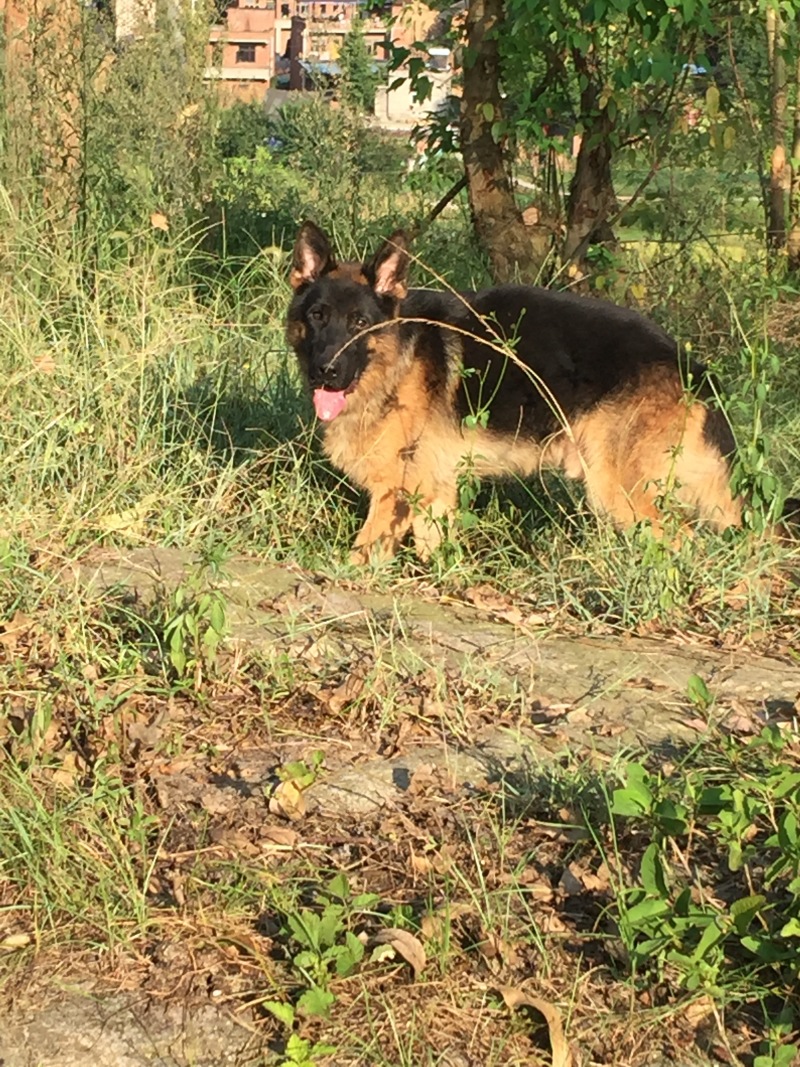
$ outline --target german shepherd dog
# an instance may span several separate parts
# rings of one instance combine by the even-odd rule
[[[406,288],[409,259],[406,236],[398,230],[367,263],[339,263],[324,232],[307,221],[297,235],[290,276],[294,293],[288,312],[287,335],[311,391],[317,416],[325,424],[324,449],[331,462],[370,495],[369,512],[350,559],[354,562],[391,557],[412,529],[417,552],[424,560],[440,544],[445,523],[456,510],[458,474],[465,467],[479,476],[530,475],[547,466],[584,482],[590,506],[622,528],[643,519],[660,531],[660,505],[666,493],[683,518],[722,528],[741,523],[742,504],[730,488],[730,460],[735,444],[724,413],[709,404],[713,391],[704,367],[681,354],[677,342],[639,313],[595,299],[530,286],[504,285],[467,295]]]

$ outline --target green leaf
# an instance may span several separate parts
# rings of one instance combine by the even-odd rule
[[[344,872],[339,872],[329,881],[326,887],[327,893],[343,901],[348,899],[350,895],[350,890],[348,878]]]
[[[696,961],[704,960],[709,952],[721,942],[725,939],[726,933],[717,921],[712,921],[706,927],[691,957]]]
[[[218,636],[224,635],[226,623],[224,606],[220,598],[215,598],[211,605],[209,615],[209,621],[212,628]]]
[[[317,986],[313,986],[302,994],[296,1005],[297,1011],[304,1015],[328,1017],[330,1008],[335,1001],[334,994]]]
[[[291,1004],[275,1001],[266,1001],[261,1003],[265,1009],[272,1013],[278,1020],[288,1027],[293,1025],[295,1017],[295,1009]]]
[[[491,102],[487,101],[481,105],[481,111],[486,122],[490,123],[494,122],[495,112],[494,106]]]
[[[744,935],[755,917],[761,910],[766,902],[764,895],[754,894],[737,900],[731,905],[730,912],[736,931],[740,937]]]
[[[717,117],[719,113],[720,95],[719,91],[715,85],[710,85],[706,92],[706,111],[709,118],[713,119]]]
[[[738,842],[733,842],[729,845],[728,852],[728,867],[730,871],[735,872],[741,869],[744,861],[742,845]]]
[[[710,706],[712,702],[712,696],[703,679],[698,674],[692,674],[689,678],[687,684],[687,695],[691,703],[700,710],[704,710]]]
[[[324,908],[320,922],[319,931],[319,942],[321,946],[325,947],[332,946],[343,929],[343,909],[341,905],[335,904],[329,904]]]
[[[632,794],[630,790],[626,789],[616,789],[613,793],[612,805],[611,808],[612,814],[627,817],[637,817],[646,813],[648,809],[647,805],[642,803],[640,798]]]
[[[668,889],[664,870],[660,854],[659,846],[654,841],[646,849],[641,861],[640,870],[640,878],[643,886],[650,895],[664,898],[668,897]]]
[[[800,937],[800,919],[793,917],[780,929],[780,936],[785,938],[796,937]]]
[[[667,914],[670,910],[670,906],[668,901],[661,899],[652,899],[651,898],[640,902],[628,910],[625,915],[626,920],[634,927],[647,920]]]
[[[797,849],[798,841],[798,822],[796,814],[791,810],[787,810],[779,822],[778,827],[778,839],[780,847],[786,851],[793,852]]]

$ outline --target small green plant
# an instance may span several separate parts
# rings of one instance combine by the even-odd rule
[[[712,772],[694,768],[688,773],[658,774],[635,762],[626,767],[624,785],[614,790],[609,809],[617,818],[616,837],[630,826],[651,836],[631,885],[620,874],[615,903],[619,932],[637,979],[653,975],[687,989],[732,998],[757,994],[762,1003],[792,1004],[800,975],[800,776],[779,730],[770,726],[745,743],[733,737],[722,741],[728,763]],[[791,1040],[796,1017],[787,1009],[767,1018],[767,1038],[759,1062],[764,1067],[788,1063],[797,1051]],[[704,889],[704,877],[717,869],[718,852],[704,854],[698,842],[721,842],[731,879],[724,899]],[[696,702],[705,707],[711,696],[696,676],[689,688]],[[688,849],[700,854],[689,866],[685,861]]]
[[[742,494],[746,502],[743,517],[745,524],[758,533],[781,518],[785,497],[785,493],[772,469],[770,438],[764,429],[764,416],[769,407],[773,386],[781,372],[781,360],[766,345],[760,349],[747,344],[742,355],[743,387],[732,403],[733,414],[739,414],[747,430],[747,438],[739,443],[732,478],[732,491]]]
[[[265,1007],[288,1025],[293,1022],[296,1012],[304,1015],[327,1016],[336,998],[330,986],[335,977],[345,977],[351,975],[363,958],[365,950],[364,942],[350,928],[356,916],[374,907],[380,897],[369,893],[352,895],[346,874],[340,872],[329,881],[325,888],[315,894],[313,906],[285,912],[283,928],[292,946],[292,965],[307,987],[294,1006],[278,1002],[266,1002]]]
[[[334,1054],[337,1050],[335,1046],[322,1043],[313,1043],[293,1033],[289,1037],[283,1054],[285,1058],[280,1061],[279,1067],[315,1067],[318,1057]]]
[[[214,668],[220,643],[227,633],[226,604],[224,593],[209,584],[209,574],[212,578],[219,574],[223,556],[217,551],[206,556],[192,574],[173,591],[169,599],[167,618],[163,628],[164,642],[172,669],[178,682],[192,681],[198,689],[203,678]]]

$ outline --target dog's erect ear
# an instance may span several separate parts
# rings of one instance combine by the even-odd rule
[[[408,291],[406,279],[410,260],[408,249],[408,239],[403,231],[397,231],[385,242],[373,258],[363,266],[363,272],[375,292],[381,296],[391,296],[398,300],[404,299]]]
[[[291,287],[298,289],[314,281],[337,266],[329,241],[323,231],[312,222],[307,221],[302,224],[295,243],[290,278]]]

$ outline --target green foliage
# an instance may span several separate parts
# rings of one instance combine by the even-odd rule
[[[223,159],[240,157],[253,158],[258,148],[264,146],[269,134],[269,123],[263,107],[260,103],[237,101],[220,111],[216,135],[216,147]]]
[[[364,942],[356,936],[351,927],[356,917],[374,907],[380,897],[368,893],[352,895],[346,874],[340,872],[330,880],[324,890],[318,890],[314,897],[314,907],[302,907],[299,911],[287,910],[283,916],[285,933],[293,945],[292,964],[307,987],[292,1007],[280,1002],[267,1002],[264,1006],[288,1024],[294,1019],[295,1011],[303,1015],[327,1016],[336,998],[330,986],[335,977],[346,977],[352,973],[364,957]]]
[[[85,149],[89,213],[96,227],[111,224],[123,230],[140,228],[154,211],[162,212],[175,232],[202,221],[215,167],[213,148],[214,98],[204,80],[207,21],[201,5],[193,12],[187,7],[177,22],[165,3],[158,3],[157,29],[122,49],[111,64],[102,85],[95,94],[92,113],[87,117]]]
[[[208,577],[218,574],[224,553],[217,549],[181,584],[170,594],[166,620],[163,626],[163,640],[176,679],[181,682],[190,681],[199,689],[204,678],[215,666],[219,646],[227,633],[226,602],[223,593],[209,585]]]
[[[730,740],[730,771],[722,778],[696,770],[667,777],[649,772],[638,762],[627,765],[624,786],[614,790],[610,811],[621,820],[632,823],[652,839],[642,855],[637,878],[631,886],[620,885],[617,896],[619,930],[635,975],[669,978],[690,991],[700,990],[735,998],[737,976],[753,985],[757,978],[778,1004],[786,1002],[800,979],[800,954],[797,950],[800,927],[800,773],[793,764],[786,740],[777,728],[769,727],[744,745]],[[680,855],[688,835],[701,833],[725,845],[728,871],[746,876],[735,883],[739,888],[722,900],[698,891],[672,856]],[[773,1040],[767,1043],[765,1062],[784,1062],[788,1055],[782,1041],[792,1028],[782,1016],[772,1019]]]
[[[381,75],[368,48],[361,18],[354,18],[349,31],[343,40],[338,59],[341,72],[339,91],[342,102],[347,106],[369,113],[373,112],[376,90],[381,80]]]

